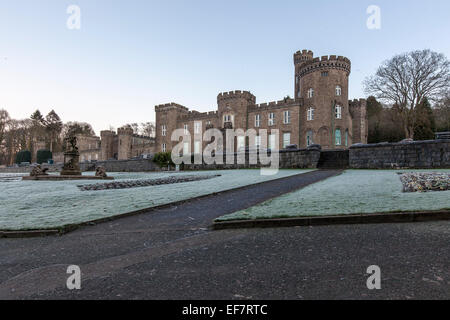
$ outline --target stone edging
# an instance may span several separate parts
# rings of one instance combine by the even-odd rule
[[[313,226],[355,224],[368,224],[391,223],[405,223],[431,221],[450,220],[450,209],[446,210],[430,211],[406,212],[378,213],[362,214],[337,215],[300,217],[290,218],[263,219],[245,220],[237,220],[214,222],[212,226],[213,230],[236,229],[261,228],[274,228],[300,226]]]

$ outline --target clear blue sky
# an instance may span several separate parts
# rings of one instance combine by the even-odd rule
[[[333,54],[348,56],[352,61],[353,69],[350,82],[350,98],[364,97],[361,81],[374,72],[381,62],[396,54],[411,50],[428,48],[450,56],[450,18],[450,0],[423,1],[345,0],[340,1],[322,0],[311,1],[215,0],[154,1],[148,0],[0,0],[0,108],[6,108],[14,118],[27,118],[37,107],[45,114],[53,107],[64,121],[84,121],[92,124],[97,133],[111,125],[117,127],[126,123],[154,121],[154,105],[174,101],[200,111],[207,111],[216,109],[216,97],[219,92],[234,90],[249,90],[256,95],[258,103],[282,99],[286,95],[293,95],[293,52],[309,48],[317,56]],[[381,30],[370,30],[366,27],[367,7],[373,4],[381,8]],[[65,12],[72,3],[81,8],[81,30],[70,30],[65,26],[69,15]]]

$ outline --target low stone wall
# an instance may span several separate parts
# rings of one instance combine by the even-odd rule
[[[30,173],[32,169],[31,166],[23,166],[25,167],[1,168],[0,169],[0,173]],[[48,165],[50,164],[42,164],[43,169],[44,168],[48,168],[48,172],[58,172],[62,170],[62,164]]]
[[[285,150],[279,151],[279,169],[312,169],[316,168],[320,157],[320,149],[312,148],[314,149],[305,149]],[[181,166],[182,170],[188,171],[197,170],[217,170],[240,169],[255,169],[263,167],[270,167],[270,165],[263,165],[259,162],[251,164],[249,160],[251,154],[247,153],[245,155],[245,164],[237,164],[237,160],[238,154],[234,154],[234,163],[230,164],[226,163],[226,157],[224,156],[223,164],[185,164]]]
[[[351,147],[349,156],[350,168],[359,169],[399,169],[416,168],[420,169],[431,168],[450,168],[450,140],[432,140],[428,141],[418,141],[406,143],[384,143],[365,145],[356,145]]]
[[[105,168],[107,172],[141,172],[158,171],[162,170],[151,160],[147,159],[140,159],[138,160],[113,160],[92,162],[88,163],[86,162],[80,163],[80,167],[83,172],[88,171],[95,171],[95,167],[101,166]]]

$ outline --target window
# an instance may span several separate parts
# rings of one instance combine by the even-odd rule
[[[335,108],[335,115],[336,119],[342,119],[342,107],[338,105],[336,105]]]
[[[340,129],[336,129],[335,132],[335,145],[337,146],[341,146],[341,131]]]
[[[313,133],[310,129],[307,133],[307,146],[312,146],[310,145],[314,144],[313,139]]]
[[[285,148],[292,143],[290,143],[291,134],[289,133],[284,133],[283,136],[283,148]]]
[[[290,111],[284,111],[284,116],[283,120],[284,124],[290,124],[291,120],[291,115]]]
[[[201,142],[199,141],[195,141],[194,144],[194,152],[195,154],[199,154],[201,153],[200,148],[201,150]]]
[[[200,134],[201,132],[200,133],[201,129],[201,123],[199,122],[195,122],[194,125],[194,133],[196,134]]]
[[[184,133],[185,135],[189,134],[189,131],[188,124],[184,124]]]
[[[230,115],[225,115],[224,118],[224,122],[232,122],[232,116]]]
[[[261,146],[261,136],[256,136],[255,139],[255,145],[256,149],[259,149]]]
[[[255,115],[255,127],[260,127],[260,121],[261,123],[260,119],[261,121],[261,117],[258,113],[258,115]]]
[[[345,146],[348,146],[348,129],[346,129],[345,134]]]
[[[271,150],[277,150],[276,139],[276,135],[274,134],[270,134],[269,137],[269,144],[268,148]]]
[[[323,77],[327,77],[329,75],[328,71],[324,71],[326,72],[322,72],[321,75]]]
[[[166,152],[167,148],[166,149],[166,144],[162,144],[162,152]]]
[[[162,125],[162,136],[166,136],[167,132],[167,129],[166,125]]]
[[[273,113],[269,113],[268,124],[269,126],[273,126],[275,123],[275,114]]]
[[[309,109],[308,107],[307,114],[307,121],[310,121],[314,120],[314,108],[310,107]]]
[[[312,98],[314,95],[314,89],[312,88],[311,87],[308,91],[307,96],[308,98]]]
[[[340,86],[336,86],[336,96],[341,96],[342,94],[342,88]]]

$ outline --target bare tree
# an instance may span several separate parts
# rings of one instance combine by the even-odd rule
[[[426,97],[431,101],[438,101],[449,90],[450,82],[450,62],[444,55],[428,50],[415,51],[395,56],[382,64],[374,75],[366,79],[364,83],[366,93],[374,95],[378,99],[386,103],[397,106],[402,122],[403,129],[407,138],[414,138],[414,131],[416,124],[416,109]]]
[[[154,123],[152,122],[148,122],[144,123],[141,123],[140,126],[140,134],[147,137],[155,137],[156,129],[156,127]]]

